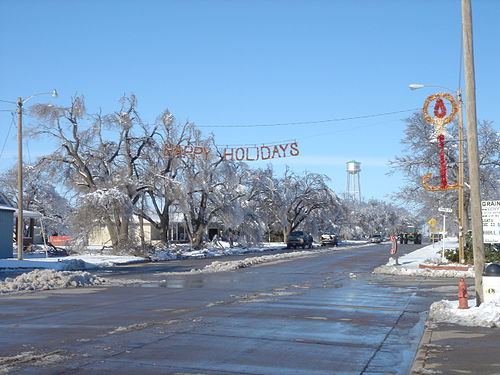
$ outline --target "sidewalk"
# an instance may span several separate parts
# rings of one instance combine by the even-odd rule
[[[427,323],[412,368],[409,375],[426,374],[447,374],[500,375],[500,329],[496,328],[476,327],[463,326],[445,323]]]

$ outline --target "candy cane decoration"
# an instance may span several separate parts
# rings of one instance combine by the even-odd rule
[[[447,169],[445,157],[445,151],[444,140],[446,132],[445,125],[452,121],[458,110],[458,107],[453,96],[447,93],[436,93],[436,94],[429,96],[426,100],[423,107],[424,117],[426,121],[433,124],[435,128],[435,132],[438,142],[438,146],[440,150],[439,160],[440,164],[440,172],[441,186],[431,186],[427,184],[433,174],[429,172],[423,176],[422,183],[425,189],[431,191],[439,191],[450,190],[459,188],[459,184],[452,185],[448,185],[447,176]],[[434,111],[434,117],[431,117],[428,112],[428,108],[430,103],[435,100]],[[451,113],[447,116],[447,110],[442,98],[447,99],[451,105]]]

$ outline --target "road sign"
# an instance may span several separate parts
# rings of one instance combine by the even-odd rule
[[[439,206],[438,211],[441,212],[452,213],[453,211],[452,209],[440,207]]]
[[[483,231],[484,243],[500,243],[500,200],[495,200],[491,201],[481,201],[481,205],[483,226]]]

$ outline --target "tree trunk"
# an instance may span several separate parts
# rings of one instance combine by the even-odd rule
[[[191,245],[196,249],[200,249],[203,242],[203,238],[205,234],[206,230],[208,226],[207,225],[203,223],[204,224],[199,224],[196,230],[193,234],[191,238]]]
[[[142,215],[139,215],[139,226],[140,230],[139,233],[140,239],[140,243],[142,251],[143,253],[145,250],[145,242],[144,223],[144,219]],[[144,195],[142,195],[141,202],[141,213],[144,212]]]
[[[113,252],[118,248],[119,244],[118,235],[115,224],[110,220],[107,220],[106,225],[106,227],[108,231],[111,243],[112,249],[113,247]]]
[[[169,205],[166,205],[164,208],[163,214],[161,218],[160,219],[160,239],[162,243],[167,244],[169,243],[169,235],[168,237],[170,226]]]

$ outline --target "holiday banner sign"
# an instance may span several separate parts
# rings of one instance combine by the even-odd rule
[[[277,158],[282,158],[292,156],[298,156],[299,154],[298,144],[295,142],[268,146],[265,145],[261,146],[247,147],[227,148],[224,149],[223,156],[225,160],[248,161],[267,160]]]
[[[428,97],[424,103],[423,112],[425,120],[429,123],[433,124],[435,129],[435,133],[440,151],[439,157],[440,173],[440,178],[441,182],[440,186],[430,186],[428,183],[432,175],[430,172],[425,174],[422,179],[422,184],[425,189],[431,191],[443,191],[456,189],[460,188],[458,184],[449,185],[447,179],[447,167],[445,157],[445,147],[444,143],[446,132],[445,125],[452,121],[458,110],[457,104],[453,96],[447,93],[437,93]],[[443,99],[447,100],[451,106],[451,112],[447,116],[447,109]],[[429,114],[429,105],[434,101],[434,106],[433,111],[434,117]]]
[[[164,144],[163,149],[164,155],[168,156],[180,158],[190,157],[194,158],[195,157],[205,157],[207,160],[210,153],[210,148],[202,146],[190,145],[180,145]]]
[[[253,146],[227,147],[217,150],[224,160],[245,161],[249,161],[268,160],[272,159],[298,156],[300,152],[296,141],[291,143],[287,143],[271,145]],[[166,156],[181,158],[196,158],[201,157],[207,159],[212,151],[209,147],[193,145],[179,145],[165,144],[163,147],[163,151]]]

